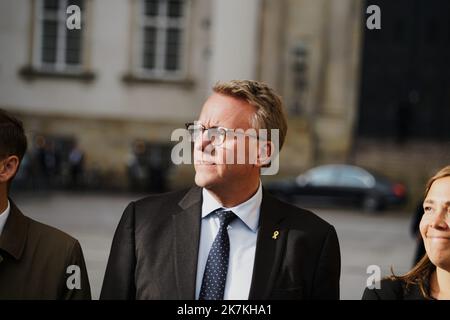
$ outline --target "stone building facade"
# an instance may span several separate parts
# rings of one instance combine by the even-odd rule
[[[162,145],[170,148],[170,132],[196,118],[213,84],[219,80],[242,79],[257,79],[267,82],[281,94],[286,104],[289,118],[289,132],[280,160],[280,173],[274,177],[264,177],[268,180],[297,174],[315,165],[326,163],[352,163],[383,171],[390,177],[407,183],[417,193],[427,175],[435,168],[448,162],[448,153],[442,156],[442,149],[448,146],[447,142],[421,142],[413,139],[408,147],[400,148],[379,139],[365,140],[358,128],[361,111],[361,80],[365,70],[364,51],[366,8],[370,1],[352,0],[106,0],[20,0],[0,2],[0,53],[0,107],[13,112],[23,119],[31,141],[41,135],[58,140],[76,141],[86,155],[86,170],[95,170],[107,178],[109,184],[119,187],[127,184],[127,167],[135,141],[144,141],[149,147]],[[192,183],[193,170],[189,165],[170,169],[170,188],[176,188]],[[65,25],[68,15],[65,9],[72,4],[80,5],[82,14],[81,31],[68,30]],[[421,146],[427,146],[435,161],[424,167],[419,156],[408,170],[398,164],[408,160],[410,151],[420,155]],[[417,175],[410,175],[411,168],[422,168]]]

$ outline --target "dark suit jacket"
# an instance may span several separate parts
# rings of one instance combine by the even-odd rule
[[[117,228],[112,245],[101,294],[101,299],[195,299],[196,274],[200,236],[202,195],[201,188],[194,187],[187,192],[183,191],[151,196],[129,204],[124,213]],[[250,299],[339,299],[340,251],[335,228],[312,213],[280,201],[266,192],[263,192],[253,274],[249,296]],[[272,238],[274,231],[280,231],[277,239]]]
[[[77,240],[56,229],[33,220],[23,215],[10,199],[10,213],[0,237],[0,299],[91,299],[89,282],[81,248]],[[65,273],[69,265],[78,265],[80,269],[81,289],[67,289],[66,280],[75,272]]]
[[[418,285],[411,285],[406,288],[404,281],[398,280],[385,279],[381,281],[379,289],[372,289],[366,288],[363,294],[362,300],[426,300],[422,293]],[[428,292],[428,284],[426,284],[425,287]]]

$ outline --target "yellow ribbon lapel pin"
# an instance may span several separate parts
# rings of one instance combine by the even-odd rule
[[[276,240],[277,239],[279,235],[279,231],[277,230],[273,232],[273,234],[272,239]]]

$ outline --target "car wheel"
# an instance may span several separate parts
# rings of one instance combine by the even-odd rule
[[[369,212],[376,212],[382,210],[383,206],[382,207],[382,203],[378,196],[373,195],[369,195],[365,197],[363,203],[363,207],[364,211]]]

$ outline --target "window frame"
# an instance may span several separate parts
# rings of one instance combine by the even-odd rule
[[[86,16],[85,12],[88,0],[83,0],[83,7],[81,11],[81,26],[80,55],[80,62],[77,64],[68,64],[66,61],[66,48],[67,34],[68,30],[66,24],[67,18],[68,16],[66,12],[68,6],[69,0],[59,0],[60,4],[56,16],[49,18],[45,16],[51,13],[45,12],[44,3],[45,0],[34,0],[36,1],[34,9],[34,44],[32,60],[33,69],[44,72],[49,73],[76,74],[80,74],[84,72],[85,54],[84,54],[86,31]],[[43,35],[43,22],[46,19],[58,22],[57,23],[56,59],[55,63],[47,63],[42,60],[42,49],[43,43],[42,39]]]
[[[162,10],[154,17],[149,17],[145,15],[145,0],[138,0],[136,7],[138,20],[137,18],[134,42],[134,59],[133,73],[139,78],[143,79],[166,80],[184,80],[187,75],[189,25],[190,17],[190,0],[184,0],[182,12],[182,16],[178,18],[167,17],[168,1],[166,0],[162,2]],[[179,53],[178,67],[175,71],[166,69],[165,65],[167,58],[167,54],[166,50],[167,46],[167,31],[171,26],[181,31],[179,43]],[[144,59],[144,27],[156,27],[155,67],[151,70],[143,67]]]

